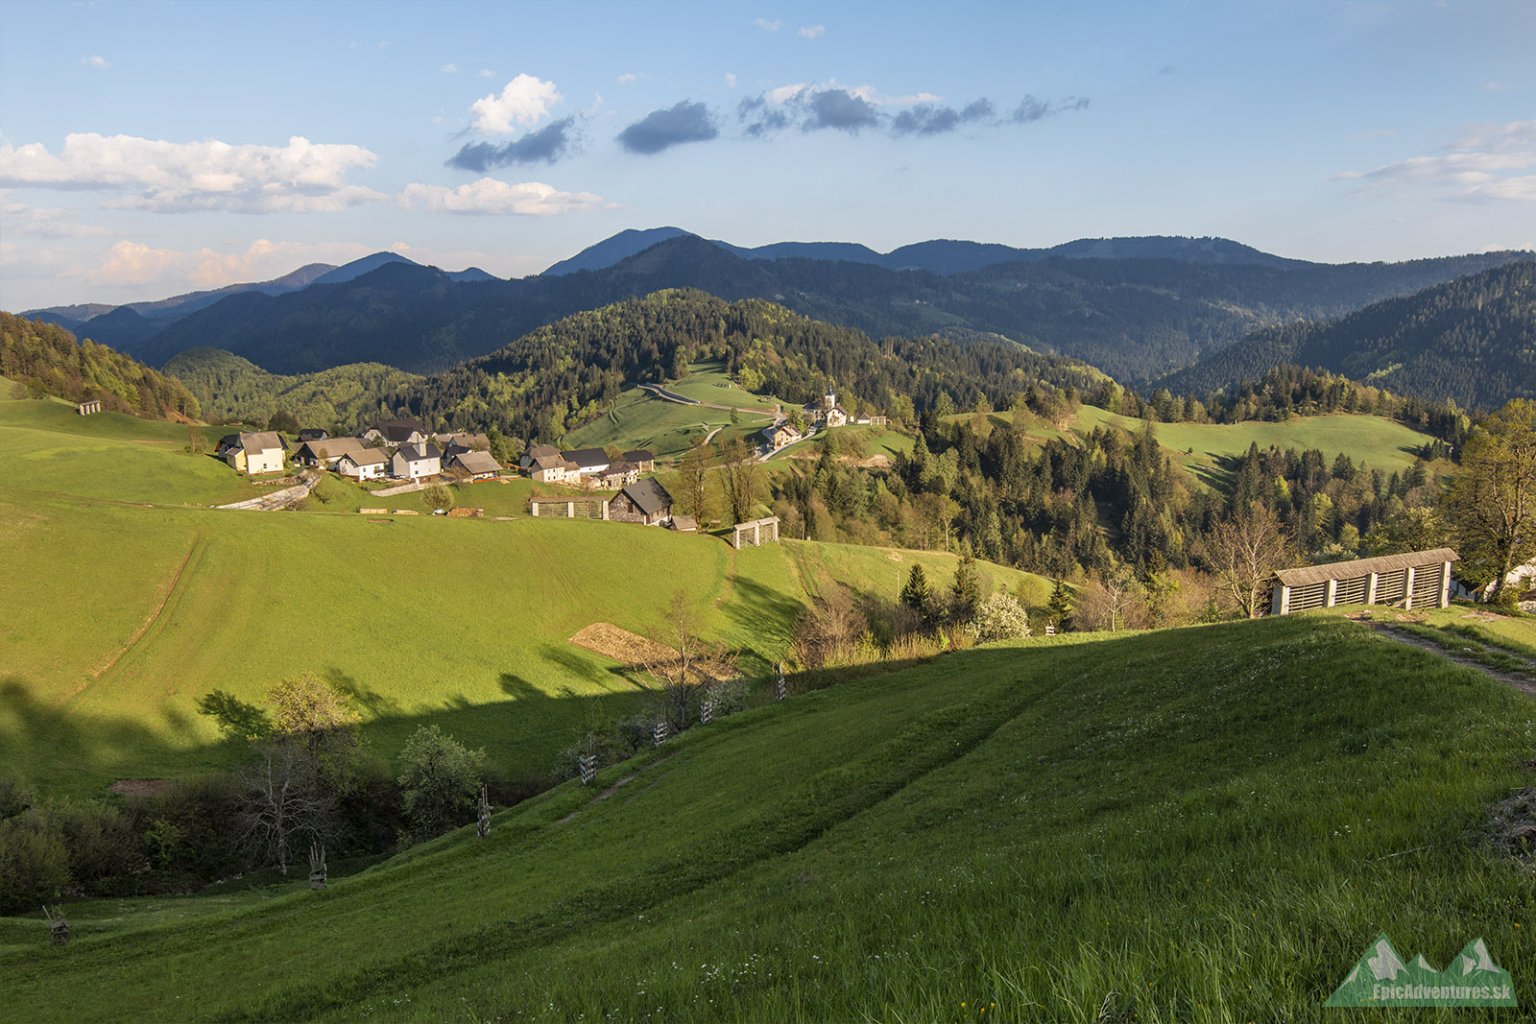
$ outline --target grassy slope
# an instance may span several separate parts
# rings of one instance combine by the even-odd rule
[[[0,743],[10,767],[53,789],[88,793],[119,777],[182,775],[226,762],[239,751],[216,744],[211,722],[195,713],[196,697],[219,688],[251,701],[284,676],[313,670],[355,690],[371,718],[375,750],[389,757],[419,721],[435,721],[474,745],[484,745],[507,775],[538,777],[592,717],[623,713],[639,691],[612,663],[566,642],[576,630],[602,619],[648,635],[662,632],[662,606],[680,588],[700,607],[708,634],[771,659],[783,654],[789,624],[817,582],[795,544],[736,553],[718,539],[608,524],[530,520],[526,512],[527,481],[459,487],[458,501],[517,521],[358,517],[357,506],[422,509],[420,494],[379,499],[344,481],[328,480],[303,514],[234,513],[174,506],[238,497],[250,490],[224,464],[180,452],[186,429],[107,415],[82,419],[63,407],[20,401],[0,406],[0,449],[19,461],[0,500],[0,528],[8,538],[0,617]],[[887,595],[891,566],[920,559],[941,583],[953,574],[953,557],[855,548],[831,553],[840,581]],[[991,566],[998,583],[1044,597],[1043,583],[1022,573]]]
[[[1222,460],[1240,457],[1255,442],[1262,448],[1320,449],[1330,461],[1343,451],[1355,461],[1386,472],[1408,468],[1414,459],[1413,450],[1429,441],[1428,437],[1401,424],[1376,416],[1339,414],[1296,418],[1283,422],[1246,422],[1234,424],[1204,424],[1158,423],[1155,428],[1160,444],[1173,452],[1185,466],[1204,478],[1219,470]],[[1094,406],[1082,406],[1077,417],[1077,429],[1087,431],[1100,424],[1111,424],[1133,432],[1141,430],[1145,421],[1106,412]]]
[[[77,943],[61,951],[42,945],[0,954],[11,1009],[27,1020],[189,1019],[676,1020],[1323,1020],[1322,1002],[1381,929],[1438,965],[1479,934],[1514,978],[1522,1005],[1536,1000],[1536,892],[1528,876],[1477,840],[1489,803],[1531,782],[1530,701],[1482,677],[1334,618],[1306,616],[1081,643],[1029,642],[1019,649],[973,651],[789,700],[688,734],[648,757],[648,772],[606,801],[570,784],[500,815],[487,842],[461,833],[315,894],[302,892],[116,939],[80,917]],[[613,783],[634,765],[606,770],[599,782]]]

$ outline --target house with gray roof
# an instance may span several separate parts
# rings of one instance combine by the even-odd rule
[[[671,520],[673,500],[671,496],[655,478],[646,478],[626,485],[609,503],[609,520],[637,523],[647,525],[665,525]]]
[[[499,478],[502,468],[488,451],[462,451],[452,455],[448,461],[450,470],[466,473],[471,481],[477,481],[495,479]]]
[[[402,445],[390,460],[390,476],[408,480],[416,480],[439,475],[442,470],[440,450],[430,443]]]
[[[381,448],[364,448],[341,455],[333,469],[339,474],[359,481],[384,478],[388,470],[390,458],[386,451]]]

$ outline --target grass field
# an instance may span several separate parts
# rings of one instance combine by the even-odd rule
[[[1348,454],[1357,465],[1362,462],[1385,472],[1407,469],[1415,459],[1414,451],[1431,438],[1394,421],[1375,416],[1337,414],[1296,418],[1283,422],[1246,422],[1234,424],[1159,423],[1154,426],[1160,445],[1171,450],[1182,463],[1203,480],[1222,479],[1226,472],[1223,462],[1243,456],[1254,442],[1263,450],[1271,446],[1298,450],[1319,449],[1330,462],[1341,452]],[[1082,406],[1075,427],[1080,431],[1090,431],[1097,425],[1110,424],[1135,433],[1143,428],[1144,420],[1112,414],[1093,406]]]
[[[660,399],[636,387],[625,390],[608,414],[571,432],[565,439],[565,447],[644,447],[663,459],[679,456],[718,429],[718,444],[753,434],[774,422],[771,413],[740,412],[734,425],[729,411],[695,407]],[[769,396],[753,395],[738,388],[716,365],[698,364],[679,382],[667,385],[667,389],[702,402],[740,406],[746,409],[771,409],[776,400]]]
[[[1486,841],[1490,805],[1532,783],[1532,702],[1480,675],[1333,617],[1305,616],[1106,639],[959,652],[910,669],[866,677],[696,729],[637,761],[605,770],[592,790],[568,784],[498,815],[487,841],[462,831],[317,892],[254,893],[180,913],[157,900],[132,932],[132,908],[102,904],[73,914],[77,940],[65,949],[47,947],[38,921],[26,949],[22,922],[0,924],[7,1013],[28,1021],[122,1020],[1133,1021],[1153,1024],[1330,1019],[1320,1005],[1382,929],[1406,955],[1420,949],[1437,967],[1477,936],[1512,975],[1523,1010],[1477,1014],[1477,1019],[1516,1021],[1536,1000],[1536,891],[1529,872]],[[1400,1019],[1463,1020],[1455,1011],[1429,1011]]]
[[[7,767],[56,792],[97,793],[117,778],[176,777],[227,764],[241,751],[219,743],[213,723],[195,713],[195,700],[217,688],[252,701],[281,679],[312,670],[356,694],[375,752],[390,757],[419,722],[435,722],[474,746],[484,746],[505,775],[538,779],[589,722],[634,709],[639,689],[617,664],[568,643],[572,633],[599,620],[647,635],[662,633],[664,607],[677,589],[691,598],[707,635],[749,652],[748,667],[760,668],[785,652],[791,621],[824,580],[818,565],[836,566],[832,578],[862,591],[890,596],[895,575],[920,560],[941,586],[953,575],[954,556],[867,548],[829,549],[825,561],[800,542],[736,552],[718,538],[616,524],[535,520],[526,516],[527,480],[456,487],[457,504],[485,507],[486,519],[356,515],[357,506],[426,511],[417,492],[383,500],[346,481],[327,478],[300,513],[228,512],[178,505],[239,496],[250,488],[225,465],[172,447],[178,428],[122,418],[57,416],[41,402],[0,404],[0,452],[13,451],[27,472],[12,474],[0,496],[0,530],[8,541],[0,587],[0,741]],[[988,565],[994,584],[1043,596],[1043,580]]]

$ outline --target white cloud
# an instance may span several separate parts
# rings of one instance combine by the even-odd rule
[[[779,19],[772,20],[761,18],[754,19],[754,26],[762,30],[770,32],[778,32],[783,26],[783,21]]]
[[[187,263],[186,254],[171,250],[154,248],[142,243],[120,240],[111,247],[104,263],[83,275],[92,284],[117,285],[144,285],[176,275],[185,270]]]
[[[456,63],[449,62],[439,66],[439,71],[443,74],[450,75],[459,73],[461,69]]]
[[[517,126],[532,124],[542,119],[561,97],[554,83],[526,74],[519,74],[504,87],[502,93],[487,95],[471,105],[475,128],[484,133],[503,134],[514,132]]]
[[[821,24],[807,26],[802,26],[797,31],[797,35],[802,38],[810,40],[815,40],[825,33],[825,26]]]
[[[819,83],[797,82],[773,88],[763,93],[763,98],[776,105],[790,102],[808,94],[828,90],[841,90],[852,96],[878,106],[893,107],[911,106],[922,103],[936,103],[944,100],[941,95],[925,91],[907,95],[889,95],[881,93],[869,84],[852,87],[843,86],[835,78]]]
[[[81,58],[81,65],[97,70],[107,70],[112,67],[111,63],[103,57],[99,55],[92,55]]]
[[[342,264],[370,253],[369,247],[353,242],[327,243],[274,242],[260,237],[238,251],[221,251],[208,247],[190,251],[159,248],[127,239],[117,241],[107,251],[101,263],[88,269],[66,272],[65,276],[82,278],[91,284],[102,286],[158,286],[169,290],[206,289],[272,279],[311,263]]]
[[[738,82],[737,76],[731,72],[724,73],[724,81],[727,88],[734,88],[737,86]]]
[[[1413,156],[1369,170],[1339,172],[1336,179],[1361,181],[1366,192],[1401,192],[1419,189],[1451,198],[1536,201],[1536,174],[1518,174],[1513,172],[1536,170],[1536,119],[1475,125],[1460,139],[1434,154]]]
[[[485,79],[492,79],[498,76],[494,70],[487,68],[481,68],[476,73],[478,78]]]
[[[482,214],[510,214],[528,216],[547,216],[592,209],[604,203],[603,197],[590,193],[563,192],[540,182],[508,183],[494,178],[484,177],[477,181],[451,189],[446,187],[421,183],[411,183],[402,190],[398,200],[403,207],[439,213]]]
[[[349,172],[374,166],[378,157],[363,147],[344,144],[317,144],[296,135],[285,146],[233,145],[215,140],[181,143],[122,135],[106,136],[94,133],[71,133],[56,156],[39,142],[16,147],[0,141],[0,185],[115,192],[123,194],[113,205],[167,212],[214,210],[241,212],[324,212],[385,198],[373,189],[346,183]]]
[[[632,84],[638,80],[640,76],[632,72],[626,72],[617,76],[616,80],[617,84],[624,85]]]

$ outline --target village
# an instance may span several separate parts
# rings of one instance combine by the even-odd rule
[[[383,497],[424,489],[432,483],[474,484],[499,481],[514,470],[502,466],[490,452],[490,438],[483,432],[432,432],[418,420],[400,419],[379,422],[358,436],[332,437],[323,429],[300,429],[292,443],[274,430],[232,433],[221,439],[215,454],[234,470],[252,477],[272,476],[295,466],[311,474],[290,490],[302,497],[324,471],[360,484],[389,484],[370,493]],[[673,495],[653,476],[657,457],[647,449],[632,449],[615,456],[601,448],[565,449],[536,443],[524,451],[514,471],[535,482],[581,489],[582,493],[529,496],[529,514],[535,517],[584,519],[662,527],[684,534],[699,531],[695,518],[674,511]],[[779,518],[765,517],[732,525],[729,541],[735,548],[779,541]],[[255,499],[237,507],[260,509],[285,507],[280,503]],[[832,395],[819,421],[838,411]],[[477,516],[479,509],[457,509],[444,514]]]

